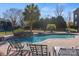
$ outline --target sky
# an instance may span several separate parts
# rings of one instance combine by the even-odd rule
[[[67,21],[68,14],[70,11],[72,19],[73,17],[73,11],[79,7],[79,3],[58,3],[60,4],[56,3],[35,3],[38,5],[41,15],[41,17],[45,17],[43,18],[49,17],[56,16],[55,13],[55,9],[57,6],[58,5],[62,6],[63,8],[63,16],[66,21]],[[24,10],[24,9],[28,3],[0,3],[0,16],[3,17],[3,12],[4,12],[9,9],[12,8],[20,9]]]

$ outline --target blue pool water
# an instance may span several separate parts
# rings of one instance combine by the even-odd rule
[[[47,39],[53,39],[58,38],[59,39],[66,38],[64,39],[69,38],[74,38],[76,36],[73,34],[61,34],[63,35],[59,34],[53,34],[49,35],[45,34],[46,35],[35,35],[29,38],[26,37],[22,38],[17,38],[15,39],[19,42],[31,42],[32,43],[39,42],[43,41]]]

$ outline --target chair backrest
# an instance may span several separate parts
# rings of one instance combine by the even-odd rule
[[[9,38],[9,40],[7,40],[8,42],[11,46],[11,47],[16,48],[20,48],[18,49],[22,48],[22,44],[16,40],[14,39],[16,38]]]
[[[31,51],[33,56],[48,56],[48,52],[47,45],[41,45],[33,44],[29,44]]]
[[[59,56],[77,56],[77,52],[76,49],[68,48],[60,48],[59,52],[58,53]]]

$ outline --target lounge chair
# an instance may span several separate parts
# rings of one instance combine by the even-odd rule
[[[69,48],[60,48],[59,52],[58,53],[59,56],[78,56],[78,54],[76,50],[77,49]]]
[[[29,56],[29,50],[27,50],[27,46],[25,50],[24,46],[25,48],[25,45],[21,43],[16,40],[14,39],[16,38],[12,38],[11,40],[11,38],[8,40],[9,44],[9,45],[7,49],[7,55],[12,56],[17,56],[21,55],[19,56],[24,56],[28,54]]]
[[[47,45],[41,45],[33,44],[29,44],[32,54],[32,56],[49,56]]]
[[[56,49],[55,51],[55,47],[52,48],[53,54],[53,56],[57,56]]]
[[[76,49],[77,54],[79,57],[79,49]]]

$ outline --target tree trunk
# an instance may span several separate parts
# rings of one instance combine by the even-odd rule
[[[50,30],[52,34],[53,30],[53,29]]]
[[[6,32],[5,30],[5,34],[6,36]]]
[[[30,26],[30,32],[32,32],[32,23]]]
[[[12,32],[14,35],[14,26],[12,26]]]
[[[53,32],[52,29],[51,32]]]

